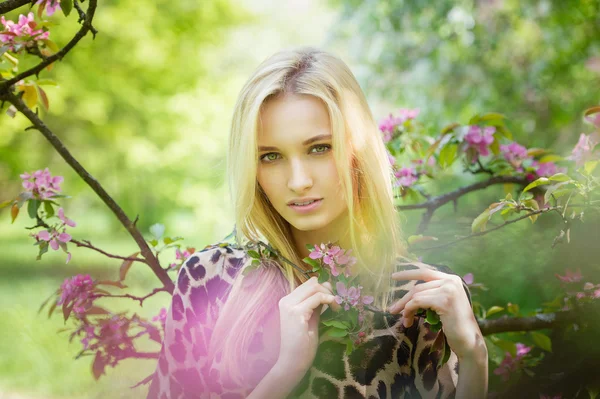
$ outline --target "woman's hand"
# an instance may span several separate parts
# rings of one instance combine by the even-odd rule
[[[459,276],[423,268],[392,273],[392,279],[400,281],[405,280],[424,280],[425,282],[414,286],[407,294],[388,309],[391,314],[402,313],[404,326],[409,327],[414,323],[415,313],[421,308],[434,310],[439,316],[449,345],[459,358],[474,358],[480,352],[483,339],[480,329],[476,320],[461,280]]]
[[[292,372],[297,372],[303,376],[310,367],[316,355],[319,342],[319,335],[318,330],[322,305],[327,304],[335,308],[340,306],[334,300],[331,284],[327,282],[319,285],[317,277],[312,277],[279,301],[280,320],[281,340],[278,365]]]

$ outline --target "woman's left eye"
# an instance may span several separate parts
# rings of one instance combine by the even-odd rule
[[[325,148],[325,150],[321,151],[317,151],[317,153],[327,152],[325,151],[331,148],[331,146],[330,145],[324,144],[322,145],[317,145],[311,148],[312,151],[312,149],[321,148]]]

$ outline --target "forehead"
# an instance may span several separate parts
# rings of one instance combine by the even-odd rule
[[[318,134],[325,133],[330,133],[330,124],[329,117],[326,105],[319,99],[313,96],[301,94],[292,94],[272,99],[266,102],[261,111],[260,122],[258,128],[258,141],[262,144],[268,144],[275,141],[286,141],[290,142],[299,141]]]

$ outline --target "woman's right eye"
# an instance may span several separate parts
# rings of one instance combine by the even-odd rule
[[[276,158],[267,158],[270,156],[276,156],[279,154],[275,153],[269,153],[262,155],[259,159],[262,161],[271,162],[276,160]]]

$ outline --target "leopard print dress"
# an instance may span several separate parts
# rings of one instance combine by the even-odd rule
[[[349,355],[345,355],[345,345],[322,334],[314,363],[289,397],[294,398],[454,398],[459,372],[457,355],[452,352],[448,361],[440,369],[435,370],[442,351],[429,351],[439,333],[431,331],[422,317],[409,328],[405,328],[396,316],[388,318],[389,330],[382,317],[375,313],[371,319],[373,329],[365,341]],[[212,329],[235,276],[251,258],[243,248],[224,243],[210,245],[188,257],[178,274],[175,288],[165,324],[165,332],[156,370],[152,378],[147,399],[214,399],[241,399],[247,397],[252,389],[237,386],[226,379],[218,354],[210,365],[206,360]],[[278,324],[256,331],[253,342],[255,350],[249,353],[248,370],[255,387],[275,362],[268,349],[267,328],[279,328]],[[395,298],[401,298],[419,281],[399,281],[394,288]],[[420,264],[416,267],[428,267],[448,273],[456,274],[446,267]],[[470,302],[471,298],[467,285],[462,282]]]

